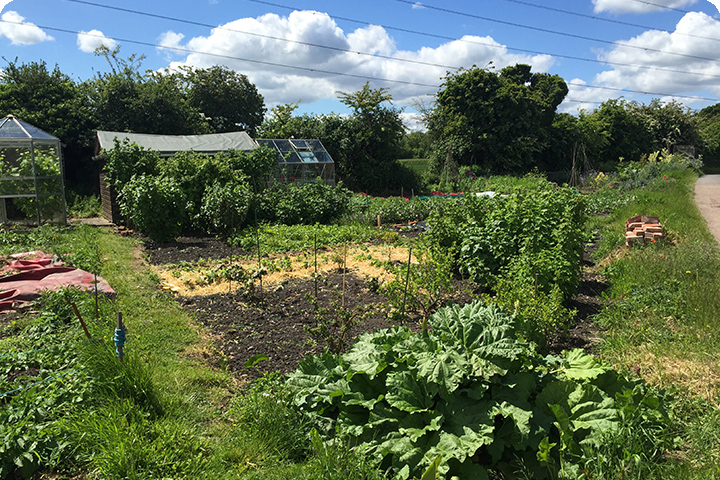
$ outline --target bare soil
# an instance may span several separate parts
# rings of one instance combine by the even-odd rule
[[[251,380],[271,371],[289,372],[294,370],[302,358],[322,351],[326,345],[322,338],[310,336],[308,329],[318,325],[318,317],[309,297],[315,297],[316,283],[310,274],[296,275],[258,287],[252,293],[242,292],[228,284],[214,289],[214,293],[181,289],[177,297],[178,302],[212,333],[222,357],[212,360],[216,365],[233,371],[243,380]],[[360,307],[368,311],[349,331],[345,340],[349,346],[359,334],[393,326],[399,323],[388,320],[386,309],[388,299],[374,288],[371,276],[355,264],[344,276],[344,289],[342,269],[327,267],[322,271],[317,283],[317,304],[329,311],[324,317],[332,319],[343,301],[346,311],[354,312]],[[591,351],[597,340],[597,330],[590,317],[602,308],[600,293],[605,287],[600,277],[592,272],[588,256],[580,291],[572,300],[570,307],[578,309],[577,322],[569,331],[550,340],[549,351],[554,352],[569,348],[584,348]],[[156,270],[187,262],[197,262],[201,260],[220,260],[249,254],[216,239],[207,237],[182,237],[175,242],[165,244],[145,243],[146,257]],[[461,304],[471,301],[475,296],[471,286],[456,279],[455,293],[450,301]],[[253,366],[245,365],[259,354],[269,357]],[[410,321],[405,324],[412,329],[420,329],[417,321]],[[407,259],[405,252],[399,251],[392,254]]]

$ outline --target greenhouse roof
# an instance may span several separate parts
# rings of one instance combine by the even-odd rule
[[[0,140],[46,140],[59,141],[59,139],[30,124],[18,119],[12,115],[7,115],[6,117],[0,120]]]
[[[122,142],[126,139],[144,148],[159,151],[161,155],[170,155],[182,151],[192,151],[204,153],[215,153],[230,150],[252,151],[258,147],[255,141],[245,132],[235,132],[201,135],[167,135],[145,134],[105,131],[97,131],[97,137],[99,149],[110,150],[114,147],[114,138]]]
[[[320,141],[316,139],[256,139],[257,143],[261,146],[272,148],[285,163],[335,163]]]

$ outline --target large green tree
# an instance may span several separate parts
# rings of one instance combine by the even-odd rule
[[[720,103],[707,107],[698,112],[697,117],[699,132],[702,143],[701,153],[703,154],[703,161],[708,165],[715,167],[720,166]]]
[[[429,131],[435,140],[434,157],[438,166],[449,153],[460,165],[478,165],[486,172],[512,172],[523,171],[536,164],[539,154],[547,148],[556,109],[568,92],[567,85],[560,76],[531,72],[531,66],[522,64],[504,68],[500,73],[478,67],[447,74],[437,95],[435,108],[429,112],[426,120]]]
[[[119,47],[111,51],[102,47],[95,53],[106,58],[110,67],[110,72],[100,73],[93,79],[86,83],[87,92],[90,99],[97,128],[103,130],[143,133],[168,134],[191,134],[210,133],[211,129],[201,114],[186,101],[181,86],[182,76],[175,74],[140,71],[143,58],[133,55],[126,59],[119,58]]]
[[[372,89],[367,82],[360,91],[352,93],[339,93],[339,100],[352,110],[352,115],[341,123],[335,133],[341,135],[340,147],[336,159],[342,176],[350,188],[376,193],[400,188],[397,161],[400,150],[400,143],[404,134],[404,126],[400,115],[401,111],[392,105],[392,97],[386,88]]]
[[[255,85],[248,80],[247,76],[221,66],[215,66],[205,69],[185,69],[183,76],[188,104],[206,117],[212,130],[217,133],[236,131],[247,131],[251,136],[255,136],[257,128],[261,125],[266,110],[263,96],[259,94]]]

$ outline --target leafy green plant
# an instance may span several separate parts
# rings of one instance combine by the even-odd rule
[[[454,256],[452,251],[422,244],[414,251],[417,262],[409,265],[405,263],[398,267],[391,266],[390,270],[395,274],[395,278],[383,285],[382,291],[388,298],[392,311],[399,315],[412,311],[422,319],[426,319],[447,301],[450,295],[454,291],[453,282],[453,276]]]
[[[517,339],[514,320],[496,307],[484,307],[478,302],[462,306],[452,306],[441,309],[430,320],[431,329],[416,334],[399,327],[361,336],[349,351],[342,355],[322,355],[307,358],[288,379],[288,385],[296,391],[296,404],[311,415],[320,432],[329,440],[333,435],[355,439],[358,449],[402,479],[418,476],[441,455],[444,461],[438,468],[441,475],[456,475],[462,478],[489,478],[489,473],[509,475],[521,468],[529,469],[537,479],[576,475],[588,460],[583,455],[583,446],[600,442],[605,433],[629,422],[636,428],[667,425],[666,397],[654,395],[642,382],[630,380],[580,350],[565,352],[562,357],[538,357],[532,346]]]
[[[127,183],[131,180],[133,176],[153,175],[157,174],[157,165],[160,159],[159,153],[156,151],[148,150],[126,139],[122,142],[115,138],[114,143],[114,148],[103,153],[105,162],[104,170],[110,183],[115,189],[116,192],[120,192]]]
[[[346,308],[341,301],[335,300],[330,301],[330,307],[323,307],[316,298],[307,293],[307,298],[313,308],[317,324],[313,327],[306,327],[306,331],[315,339],[325,344],[326,350],[332,353],[337,354],[342,352],[347,348],[349,341],[348,337],[351,329],[360,322],[372,311],[373,307],[368,305],[364,306],[358,306],[354,309]]]
[[[129,218],[137,228],[147,234],[152,240],[161,242],[174,240],[182,231],[183,226],[187,220],[185,208],[186,204],[185,196],[174,180],[166,178],[142,175],[133,177],[122,189],[119,199],[120,212]]]
[[[214,231],[227,236],[244,225],[251,202],[252,192],[245,178],[237,178],[223,185],[217,182],[208,187],[202,200],[200,214],[204,224],[209,226]]]

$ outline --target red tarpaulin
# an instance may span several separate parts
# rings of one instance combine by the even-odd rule
[[[93,274],[73,267],[69,267],[58,261],[54,256],[38,251],[34,251],[11,255],[12,260],[0,271],[0,311],[11,310],[19,303],[26,302],[38,298],[43,292],[72,286],[91,291],[95,290],[95,278]],[[97,287],[99,292],[108,295],[115,295],[114,291],[104,279],[97,277]]]

